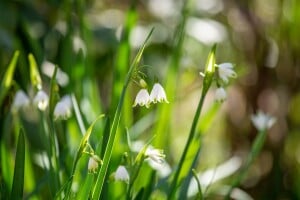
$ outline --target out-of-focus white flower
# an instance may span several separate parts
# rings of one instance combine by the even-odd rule
[[[54,109],[54,118],[57,119],[66,119],[70,117],[71,115],[72,104],[70,96],[66,95],[57,103]]]
[[[87,50],[85,43],[82,38],[81,38],[78,36],[74,36],[73,39],[73,49],[75,53],[79,53],[80,49],[85,57],[86,56]]]
[[[120,165],[117,169],[115,173],[114,177],[116,181],[123,181],[128,182],[129,180],[129,174],[126,168],[124,167],[126,166]]]
[[[158,83],[154,84],[153,88],[150,94],[150,100],[152,103],[163,102],[169,103],[167,99],[165,91],[163,87]]]
[[[152,169],[156,170],[159,176],[163,178],[168,176],[172,171],[172,170],[169,164],[165,161],[163,163],[159,163],[152,161],[154,160],[148,159],[147,162]]]
[[[58,84],[63,87],[67,86],[69,82],[69,78],[67,74],[59,68],[58,67],[56,75],[56,79]],[[52,63],[48,61],[44,61],[41,66],[42,68],[42,72],[49,77],[52,78],[55,69],[55,65]]]
[[[88,163],[88,171],[92,173],[95,173],[97,171],[99,164],[100,163],[102,162],[100,158],[96,155],[94,155],[90,157]]]
[[[264,131],[272,127],[275,122],[276,122],[276,118],[269,115],[265,113],[260,110],[255,115],[251,115],[251,120],[253,124],[259,132],[260,131]]]
[[[222,87],[220,87],[216,90],[215,95],[215,100],[219,102],[220,102],[224,101],[227,97],[227,94],[224,88]]]
[[[150,105],[150,97],[148,91],[145,89],[141,89],[138,93],[135,99],[134,105],[132,106],[134,107],[138,105],[142,106],[146,106],[148,109]]]
[[[163,150],[159,149],[155,149],[155,148],[148,147],[145,153],[146,158],[148,158],[153,161],[159,164],[162,164],[164,162],[165,154],[164,155]]]
[[[230,63],[223,63],[218,65],[218,73],[220,78],[226,83],[228,83],[228,78],[235,78],[237,75],[235,71],[233,69],[233,65]]]
[[[30,101],[28,97],[24,91],[22,90],[18,90],[15,96],[12,106],[13,111],[15,112],[19,110],[21,108],[27,107],[30,103]]]
[[[33,102],[39,109],[43,111],[46,110],[47,107],[49,102],[49,98],[47,94],[42,90],[39,90],[34,98]]]

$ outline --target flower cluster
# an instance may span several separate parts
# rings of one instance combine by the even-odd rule
[[[133,106],[134,107],[138,105],[141,106],[146,106],[146,108],[149,108],[151,103],[153,103],[155,104],[159,102],[160,103],[164,103],[162,102],[169,103],[167,99],[166,94],[164,89],[159,83],[155,83],[150,94],[148,93],[147,89],[141,89],[138,93],[135,99]]]
[[[27,94],[22,90],[18,90],[15,95],[14,100],[12,106],[12,110],[13,112],[17,112],[18,110],[23,109],[29,106],[31,101]],[[47,93],[42,90],[39,90],[33,99],[33,103],[36,107],[42,111],[45,111],[48,106],[49,100]]]

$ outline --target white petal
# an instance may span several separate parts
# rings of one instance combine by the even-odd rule
[[[262,131],[266,130],[267,129],[271,128],[276,121],[276,118],[269,115],[259,110],[257,113],[257,114],[251,116],[251,120],[253,124],[256,128],[257,130]]]

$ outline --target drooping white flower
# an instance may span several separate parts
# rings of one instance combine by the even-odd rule
[[[219,102],[220,102],[224,101],[227,97],[227,94],[224,88],[222,87],[220,87],[216,90],[215,95],[215,100]]]
[[[155,83],[150,94],[150,101],[153,103],[162,102],[169,103],[167,99],[166,94],[164,89],[159,83]]]
[[[227,79],[231,78],[235,78],[237,75],[235,71],[233,69],[233,65],[230,63],[223,63],[218,65],[218,73],[220,78],[226,83],[228,83],[229,80]]]
[[[58,84],[63,87],[67,86],[69,82],[69,78],[67,74],[59,68],[57,68],[56,79]],[[47,76],[51,78],[52,78],[55,68],[55,64],[48,61],[44,61],[41,66],[42,70],[43,73]]]
[[[70,117],[71,115],[72,103],[70,97],[70,96],[66,95],[68,96],[64,96],[56,105],[54,109],[54,118],[57,119],[66,119]]]
[[[148,147],[145,153],[145,156],[151,160],[159,164],[162,164],[164,162],[165,154],[164,155],[163,150],[159,149],[155,149],[155,148]]]
[[[47,107],[49,102],[49,98],[47,94],[42,90],[39,90],[34,98],[33,102],[39,109],[43,111],[46,110]]]
[[[120,165],[117,169],[115,173],[114,177],[116,181],[123,181],[128,182],[129,180],[129,174],[126,168],[124,167],[126,166]]]
[[[150,97],[148,92],[147,89],[141,89],[138,93],[135,99],[135,101],[133,107],[138,106],[136,105],[142,106],[146,106],[148,109],[150,105]]]
[[[259,132],[260,131],[264,131],[272,127],[275,122],[276,122],[276,118],[269,115],[265,113],[260,110],[255,115],[251,115],[251,120],[253,124]]]
[[[14,112],[20,110],[18,109],[23,108],[29,105],[30,101],[28,97],[24,91],[22,90],[18,90],[15,96],[12,106],[12,108]]]
[[[97,171],[99,164],[100,162],[101,164],[101,159],[96,155],[94,155],[90,157],[88,163],[88,171],[94,173]]]

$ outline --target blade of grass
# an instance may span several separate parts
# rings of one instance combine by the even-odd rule
[[[109,136],[106,150],[104,154],[103,163],[97,178],[96,184],[93,191],[92,198],[93,199],[99,199],[100,197],[102,188],[110,160],[114,144],[116,134],[120,119],[126,91],[128,86],[131,79],[133,70],[137,67],[140,62],[141,58],[147,42],[152,34],[153,30],[153,28],[148,35],[142,46],[139,50],[127,74],[125,82],[123,86],[122,92],[112,124],[112,127],[111,127]]]
[[[25,160],[25,142],[24,133],[22,129],[21,129],[19,133],[18,142],[17,146],[15,162],[14,175],[13,182],[10,199],[22,199],[23,197],[24,180]]]
[[[0,106],[1,108],[2,104],[7,92],[11,86],[12,84],[13,77],[15,70],[17,62],[19,55],[19,51],[15,51],[15,52],[12,59],[11,60],[5,73],[1,83],[0,98]]]

